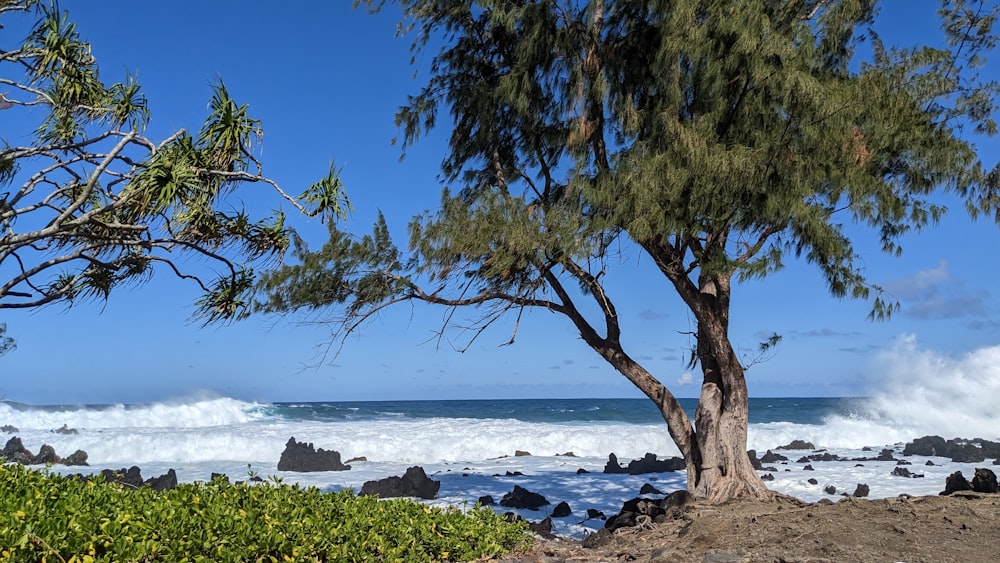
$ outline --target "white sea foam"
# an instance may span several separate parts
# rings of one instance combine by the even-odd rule
[[[1000,373],[1000,346],[983,347],[959,357],[952,357],[918,348],[916,340],[912,335],[900,339],[895,346],[883,354],[879,362],[883,383],[873,395],[867,412],[873,422],[889,426],[911,435],[939,434],[945,437],[979,437],[994,439],[1000,437]]]
[[[603,524],[599,521],[582,522],[589,507],[613,514],[648,481],[664,492],[684,487],[684,472],[635,476],[602,474],[601,469],[612,451],[624,462],[650,452],[663,456],[679,455],[662,423],[532,423],[509,419],[414,418],[391,416],[325,422],[277,417],[269,406],[223,398],[199,398],[191,400],[132,407],[74,408],[28,408],[0,403],[0,423],[18,426],[25,446],[34,451],[47,442],[63,455],[82,448],[90,455],[91,468],[55,467],[60,472],[88,471],[139,464],[148,478],[175,467],[181,481],[206,480],[212,472],[224,472],[237,479],[246,477],[248,463],[253,471],[328,490],[359,487],[367,480],[402,474],[409,465],[420,465],[443,484],[436,504],[473,504],[481,495],[491,495],[498,500],[516,484],[545,495],[553,503],[569,500],[574,515],[556,521],[556,533],[578,537]],[[855,413],[830,416],[820,424],[802,424],[786,421],[750,425],[748,446],[761,452],[802,438],[845,458],[870,457],[876,454],[860,450],[866,445],[876,449],[925,435],[1000,438],[1000,409],[995,408],[1000,392],[1000,347],[984,348],[955,359],[919,349],[909,337],[887,352],[879,362],[883,383]],[[859,482],[870,486],[872,498],[909,494],[934,494],[943,488],[945,476],[959,470],[970,476],[976,465],[950,462],[949,459],[913,457],[910,471],[926,475],[921,480],[893,476],[894,462],[813,462],[814,471],[806,471],[802,463],[777,464],[771,488],[810,501],[832,497],[822,490],[829,485],[850,494]],[[287,439],[291,438],[341,452],[343,460],[364,455],[370,461],[353,463],[351,471],[302,474],[277,472],[276,465]],[[80,431],[76,436],[51,432],[65,424]],[[537,521],[548,513],[521,510],[523,516]],[[515,450],[529,451],[532,457],[513,457]],[[504,477],[507,471],[523,471],[523,477]],[[792,461],[810,452],[790,452]],[[554,456],[571,451],[578,457]],[[590,472],[578,476],[580,467]]]
[[[46,442],[62,453],[84,449],[94,464],[233,461],[251,463],[276,462],[289,437],[341,452],[344,458],[362,456],[378,462],[431,463],[478,461],[512,455],[517,449],[541,455],[571,452],[580,456],[602,458],[613,452],[623,459],[636,458],[650,451],[661,456],[679,455],[663,424],[589,423],[532,423],[509,419],[408,418],[400,414],[373,419],[324,422],[278,418],[264,405],[225,398],[200,398],[137,406],[50,408],[25,408],[0,402],[0,423],[18,426],[25,445],[35,451]],[[883,384],[856,413],[828,416],[821,425],[778,421],[750,425],[747,447],[762,452],[801,438],[821,448],[858,450],[866,446],[877,448],[931,434],[953,437],[1000,439],[1000,410],[995,407],[1000,396],[1000,346],[982,348],[957,359],[918,349],[913,338],[903,338],[879,360]],[[66,436],[50,432],[64,425],[78,429],[81,434]]]
[[[677,456],[677,450],[670,440],[664,425],[611,424],[598,426],[530,423],[512,420],[429,418],[425,419],[352,421],[331,423],[258,421],[209,427],[189,427],[81,428],[78,435],[60,435],[47,430],[22,430],[20,434],[26,447],[36,451],[44,442],[52,445],[60,452],[82,449],[88,452],[92,463],[193,462],[216,460],[276,461],[289,438],[312,443],[318,448],[338,450],[345,458],[362,456],[374,461],[394,461],[410,463],[476,461],[513,455],[518,449],[542,456],[570,452],[583,456],[605,456],[613,451],[622,457],[640,457],[646,452]]]
[[[37,407],[23,408],[7,403],[0,403],[0,421],[27,431],[34,430],[50,430],[66,425],[71,428],[83,429],[136,428],[203,428],[245,423],[264,418],[260,405],[222,397],[161,402],[144,405],[127,406],[120,404],[101,407],[57,407],[43,408]]]

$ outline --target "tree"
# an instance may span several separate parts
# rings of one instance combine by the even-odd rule
[[[13,339],[6,336],[6,324],[0,323],[0,356],[2,356],[6,353],[12,350],[16,347]]]
[[[221,205],[233,192],[253,183],[267,187],[301,212],[328,220],[343,216],[348,206],[335,169],[296,198],[289,195],[273,180],[264,176],[255,151],[262,137],[261,123],[249,115],[248,106],[236,103],[220,80],[213,87],[208,117],[195,135],[181,129],[158,143],[142,134],[151,116],[147,100],[134,76],[110,85],[103,83],[89,44],[83,41],[67,14],[46,3],[32,0],[0,0],[0,17],[33,17],[37,20],[21,45],[0,52],[0,85],[9,89],[0,96],[0,108],[7,117],[23,117],[20,124],[43,112],[35,130],[12,131],[5,120],[4,136],[32,139],[27,146],[11,146],[5,138],[0,149],[0,283],[0,309],[30,308],[58,302],[70,305],[85,298],[107,299],[113,288],[149,278],[158,263],[181,278],[194,281],[203,290],[197,312],[206,322],[245,316],[255,278],[253,264],[280,258],[290,242],[282,213],[256,220],[243,210],[220,211]],[[200,257],[223,272],[214,280],[187,267],[179,258],[187,254]]]
[[[977,70],[996,41],[991,29],[998,9],[987,2],[944,2],[940,11],[948,47],[890,48],[879,39],[874,2],[859,0],[676,0],[671,2],[580,0],[488,1],[399,0],[416,50],[439,45],[426,86],[396,114],[405,148],[437,124],[439,111],[448,111],[454,124],[442,177],[458,191],[444,190],[439,209],[416,217],[410,225],[408,252],[396,247],[381,216],[371,234],[359,239],[331,227],[329,243],[312,252],[298,241],[294,262],[264,277],[262,311],[335,308],[334,337],[345,337],[386,307],[403,302],[424,302],[454,308],[478,308],[472,338],[501,317],[535,307],[566,317],[589,346],[656,404],[686,462],[689,491],[708,501],[770,496],[746,456],[748,396],[743,367],[728,334],[733,286],[778,272],[788,257],[799,257],[819,268],[833,296],[872,300],[872,318],[886,318],[898,306],[865,276],[845,222],[874,228],[888,254],[898,254],[901,234],[933,224],[946,210],[933,199],[942,189],[961,194],[975,213],[997,210],[997,171],[987,174],[962,128],[994,135],[993,111],[997,85],[979,80]],[[639,248],[674,290],[697,324],[692,362],[700,366],[703,384],[693,421],[672,393],[623,348],[621,322],[605,279],[613,273],[621,247]],[[650,296],[650,301],[669,307],[668,296]],[[858,47],[871,49],[863,62]]]

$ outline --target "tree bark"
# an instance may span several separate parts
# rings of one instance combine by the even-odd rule
[[[685,460],[688,490],[697,498],[711,502],[723,502],[739,498],[768,498],[774,495],[763,483],[750,462],[747,452],[748,395],[742,368],[726,338],[719,339],[717,331],[699,323],[698,351],[701,361],[704,381],[693,425],[678,401],[663,384],[616,346],[604,342],[593,348],[655,403],[668,427],[668,431]],[[716,361],[716,350],[728,351],[727,361]]]
[[[722,502],[738,498],[769,498],[776,495],[767,488],[754,470],[747,454],[747,428],[749,420],[748,394],[743,367],[731,345],[728,334],[731,280],[727,273],[701,274],[695,284],[682,264],[681,252],[661,238],[639,241],[671,283],[697,320],[696,356],[704,376],[691,436],[692,444],[686,448],[678,444],[687,466],[688,490],[697,498],[715,502]],[[658,403],[663,418],[671,425],[670,414]]]
[[[743,367],[731,345],[728,333],[730,282],[728,275],[702,276],[700,283],[702,306],[696,316],[698,322],[696,352],[703,373],[703,382],[695,417],[696,437],[701,464],[692,468],[689,460],[689,474],[693,471],[697,478],[688,481],[688,489],[698,498],[719,502],[737,498],[765,498],[773,495],[756,473],[747,454],[747,432],[749,417],[748,394]]]

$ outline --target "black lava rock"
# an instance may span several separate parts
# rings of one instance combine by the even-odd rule
[[[440,487],[440,481],[431,480],[420,466],[414,466],[407,469],[403,477],[391,476],[381,480],[365,482],[359,494],[364,495],[375,495],[381,498],[413,497],[424,499],[432,499],[436,497]]]
[[[1000,492],[1000,487],[998,487],[998,482],[997,477],[992,470],[985,468],[976,468],[974,476],[971,484],[973,491],[983,493],[996,493]]]
[[[960,491],[973,490],[971,485],[960,471],[957,471],[946,477],[945,490],[940,493],[942,495],[948,495]]]
[[[326,471],[341,471],[350,469],[350,465],[344,465],[341,461],[341,454],[336,451],[329,451],[322,449],[314,449],[313,444],[300,443],[296,442],[295,438],[291,437],[288,441],[277,465],[279,471],[307,472]]]
[[[542,506],[550,504],[548,500],[542,495],[527,490],[515,484],[513,491],[504,495],[500,502],[500,506],[522,509],[538,510]]]
[[[563,501],[556,505],[551,514],[551,517],[556,518],[560,518],[570,516],[572,513],[571,507],[567,502]]]

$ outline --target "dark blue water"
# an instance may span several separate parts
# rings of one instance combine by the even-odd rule
[[[646,399],[505,399],[501,400],[448,400],[277,403],[267,407],[268,414],[290,420],[341,421],[395,418],[435,418],[510,419],[533,423],[621,423],[644,424],[663,422],[660,414],[652,402]],[[800,424],[821,424],[826,416],[837,414],[849,415],[860,409],[864,399],[852,398],[751,398],[750,403],[750,423],[789,422]],[[697,404],[697,399],[680,399],[681,404],[692,418]]]

